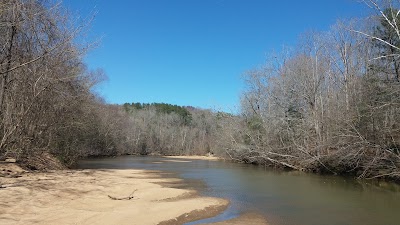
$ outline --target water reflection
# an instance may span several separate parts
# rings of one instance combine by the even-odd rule
[[[316,224],[320,225],[347,224],[400,224],[400,215],[398,211],[400,204],[399,186],[391,184],[361,181],[332,176],[321,176],[296,172],[287,172],[267,170],[261,167],[224,162],[193,160],[179,162],[163,158],[149,157],[119,157],[109,159],[83,160],[78,167],[83,168],[131,168],[164,171],[183,178],[187,181],[181,188],[191,187],[205,195],[231,199],[231,204],[227,211],[215,218],[200,222],[211,222],[233,218],[244,212],[255,211],[265,215],[271,224]]]

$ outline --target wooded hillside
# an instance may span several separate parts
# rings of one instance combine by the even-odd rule
[[[263,66],[249,71],[245,74],[244,79],[247,85],[247,90],[242,96],[243,118],[247,125],[241,132],[245,139],[245,145],[232,146],[229,152],[232,158],[240,161],[284,167],[300,170],[341,174],[353,174],[361,178],[370,178],[385,177],[398,180],[400,173],[400,118],[399,45],[400,35],[399,31],[400,19],[397,1],[380,2],[372,1],[364,1],[376,12],[371,17],[347,22],[339,21],[327,32],[317,33],[308,33],[303,36],[296,47],[292,49],[284,49],[281,54],[272,55]]]
[[[386,178],[399,180],[400,176],[400,12],[399,1],[363,1],[373,12],[370,17],[349,21],[339,21],[326,32],[311,32],[304,34],[295,47],[283,49],[279,54],[271,54],[264,64],[245,73],[243,77],[246,87],[241,99],[241,110],[236,115],[163,103],[127,103],[123,105],[106,104],[102,99],[93,93],[93,87],[106,76],[101,70],[88,70],[82,58],[93,44],[77,41],[87,30],[88,24],[77,21],[58,3],[51,1],[23,0],[2,0],[0,7],[0,160],[10,157],[33,170],[49,167],[48,159],[54,156],[64,165],[69,166],[83,157],[131,154],[185,155],[210,153],[231,158],[236,161],[308,171],[336,174],[353,174],[360,178]]]

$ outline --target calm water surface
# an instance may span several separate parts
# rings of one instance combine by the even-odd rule
[[[155,157],[139,157],[125,156],[115,158],[84,160],[79,163],[78,168],[90,168],[95,169],[99,168],[120,169],[128,168],[152,170],[157,170],[172,173],[186,180],[185,184],[197,190],[203,195],[225,198],[230,200],[231,204],[225,212],[214,218],[194,222],[189,224],[194,224],[220,221],[236,217],[242,213],[249,212],[256,212],[264,215],[271,224],[282,225],[343,225],[347,224],[374,225],[391,225],[400,224],[400,189],[397,185],[389,184],[376,184],[338,177],[328,176],[321,176],[296,172],[278,172],[250,165],[245,165],[219,161],[186,160],[190,162],[175,162],[171,159]]]

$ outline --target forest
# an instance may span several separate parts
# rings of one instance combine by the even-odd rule
[[[241,95],[240,112],[234,114],[206,109],[162,103],[126,103],[122,105],[109,104],[93,92],[93,88],[107,76],[101,69],[89,70],[82,59],[97,43],[82,43],[81,38],[88,30],[89,24],[76,22],[61,3],[50,1],[24,0],[2,0],[0,7],[0,161],[11,157],[26,168],[41,169],[73,166],[79,159],[87,157],[124,155],[199,155],[212,154],[238,162],[319,173],[350,175],[365,179],[379,178],[400,181],[400,14],[398,1],[363,1],[371,12],[368,17],[336,22],[328,31],[304,33],[295,46],[282,49],[280,53],[270,53],[264,64],[249,70],[242,75],[247,88]]]

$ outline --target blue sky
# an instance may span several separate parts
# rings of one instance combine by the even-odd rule
[[[100,46],[88,54],[85,59],[90,69],[103,68],[109,80],[99,86],[98,91],[107,102],[121,104],[127,102],[159,102],[229,111],[237,111],[240,94],[244,87],[240,76],[246,71],[262,64],[269,53],[281,50],[283,46],[294,46],[300,34],[311,30],[322,31],[327,30],[340,18],[349,18],[362,15],[366,8],[356,0],[246,0],[144,0],[140,1],[71,0],[63,2],[69,10],[84,17],[92,11],[98,11],[88,36],[93,40],[97,37],[103,37]]]

